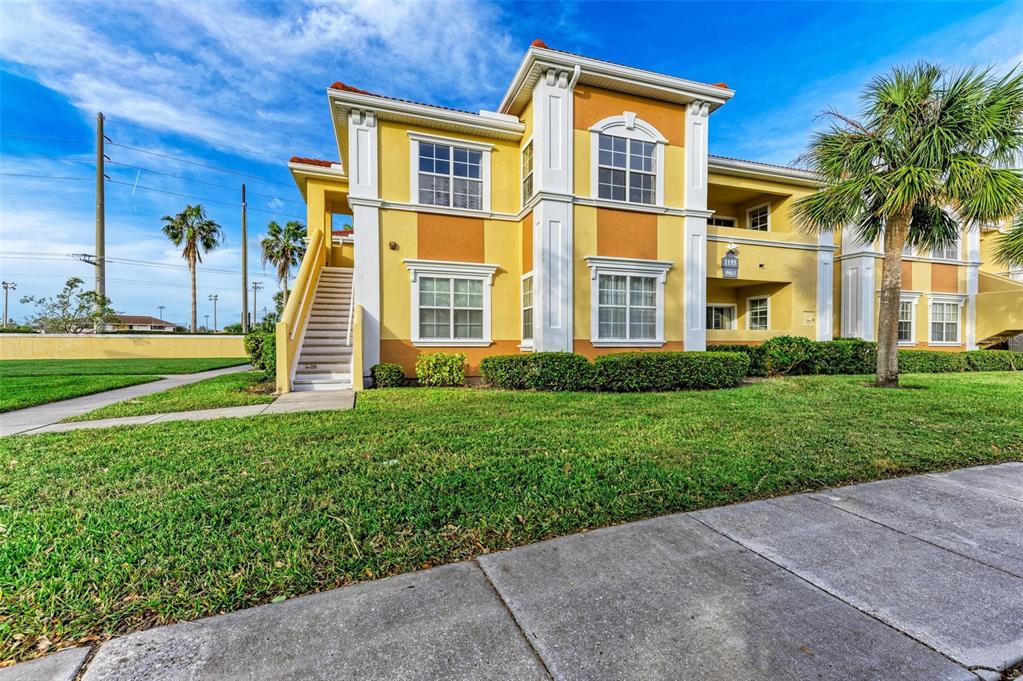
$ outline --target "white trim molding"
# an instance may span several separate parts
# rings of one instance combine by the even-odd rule
[[[966,294],[944,293],[928,293],[928,330],[927,337],[929,346],[958,346],[964,344],[964,329],[963,310],[968,298]],[[933,341],[933,307],[934,303],[945,304],[957,304],[956,341]]]
[[[405,259],[403,261],[410,273],[411,289],[410,300],[412,345],[419,347],[485,347],[492,344],[492,292],[493,276],[497,269],[497,265],[448,261]],[[419,291],[421,276],[444,278],[454,278],[480,280],[483,284],[482,339],[424,339],[420,337],[420,318]]]
[[[980,229],[969,229],[966,235],[966,255],[968,263],[966,267],[966,296],[965,332],[964,337],[967,350],[974,350],[978,349],[976,334],[976,310],[977,296],[979,292],[979,267],[976,263],[981,260],[980,245]]]
[[[834,266],[833,262],[834,236],[833,232],[821,232],[818,236],[817,267],[816,278],[816,337],[818,341],[828,341],[833,339],[834,334],[833,323],[834,287]]]
[[[651,260],[602,256],[586,256],[585,259],[590,270],[591,306],[591,321],[590,340],[593,347],[659,347],[665,344],[664,331],[665,304],[664,289],[667,273],[675,264],[671,261]],[[654,278],[656,283],[655,294],[655,339],[599,339],[599,290],[598,279],[600,275],[636,276]]]
[[[491,158],[494,145],[480,142],[408,131],[410,143],[410,189],[409,202],[415,210],[434,209],[438,212],[451,213],[479,217],[490,213],[492,192],[491,171]],[[481,207],[478,209],[457,207],[450,205],[424,204],[419,201],[419,161],[420,143],[436,144],[480,152]],[[449,199],[454,203],[453,167],[451,171],[452,183],[449,189]],[[454,162],[453,156],[448,162],[453,166]],[[476,178],[463,178],[471,181]]]
[[[637,113],[626,111],[621,114],[605,118],[589,128],[591,156],[590,161],[590,198],[597,200],[612,201],[629,206],[639,205],[664,207],[664,165],[668,141],[653,125],[637,117]],[[625,188],[626,200],[621,202],[599,197],[599,138],[601,134],[654,144],[654,158],[655,190],[653,204],[628,201],[630,187],[627,179]],[[626,167],[622,169],[628,177],[630,151],[626,149]]]

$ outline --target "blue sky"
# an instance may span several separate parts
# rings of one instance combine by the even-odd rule
[[[859,3],[627,3],[291,2],[284,4],[205,2],[103,3],[104,2],[0,3],[0,275],[19,284],[16,295],[52,295],[72,273],[92,284],[92,268],[64,256],[93,250],[94,209],[92,172],[95,111],[108,114],[107,134],[118,146],[108,146],[107,253],[113,259],[153,261],[157,266],[118,262],[108,264],[108,292],[116,309],[129,314],[154,314],[164,304],[166,318],[184,323],[188,312],[187,273],[179,254],[160,233],[160,216],[178,211],[197,196],[228,234],[224,247],[208,255],[199,273],[200,325],[211,310],[208,294],[219,294],[219,324],[238,320],[240,301],[240,182],[249,187],[250,271],[265,284],[259,308],[278,284],[260,265],[256,246],[269,220],[304,216],[304,208],[284,164],[291,155],[337,158],[323,89],[336,79],[380,93],[473,110],[494,109],[530,41],[539,37],[553,47],[701,81],[727,83],[737,95],[711,119],[711,153],[786,164],[799,155],[825,107],[855,112],[857,93],[866,81],[894,65],[928,59],[951,67],[982,64],[1004,71],[1023,61],[1023,2]],[[12,299],[12,314],[20,319],[28,310]],[[15,178],[14,174],[87,179]]]

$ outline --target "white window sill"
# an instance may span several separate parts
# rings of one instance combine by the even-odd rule
[[[931,340],[933,341],[929,341],[929,345],[934,346],[960,346],[964,343],[957,341],[952,342],[948,341],[935,341]]]
[[[666,342],[662,340],[638,339],[634,340],[622,339],[603,339],[599,340],[593,340],[591,343],[593,347],[662,347]]]
[[[919,344],[915,341],[899,341],[898,344],[900,346],[915,346]]]
[[[433,204],[424,204],[412,201],[409,205],[413,208],[426,212],[434,212],[446,214],[462,215],[476,217],[482,217],[491,215],[491,211],[484,209],[478,209],[464,208]]]
[[[493,343],[489,340],[474,340],[434,339],[429,340],[413,340],[413,347],[488,347]]]
[[[533,352],[534,347],[532,342],[524,342],[518,345],[518,350],[526,352]]]

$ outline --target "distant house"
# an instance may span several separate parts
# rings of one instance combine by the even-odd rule
[[[152,316],[138,315],[120,315],[112,318],[112,320],[105,325],[105,332],[142,331],[174,332],[175,324]]]

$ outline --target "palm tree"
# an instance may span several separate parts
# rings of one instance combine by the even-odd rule
[[[288,221],[283,228],[275,221],[268,223],[267,234],[261,241],[262,261],[264,265],[268,262],[274,265],[279,283],[282,285],[283,297],[285,305],[288,297],[289,278],[292,267],[300,262],[306,251],[306,245],[305,241],[307,233],[305,225],[297,221]]]
[[[183,246],[182,257],[188,262],[191,282],[191,321],[190,330],[194,333],[197,329],[196,278],[196,264],[202,261],[202,254],[210,252],[222,243],[224,234],[220,226],[215,222],[207,217],[204,208],[198,205],[187,205],[183,211],[173,216],[167,215],[161,219],[164,223],[163,232],[175,246]]]
[[[953,74],[937,66],[923,63],[876,78],[864,91],[862,116],[857,119],[828,110],[832,123],[828,131],[816,134],[804,159],[823,180],[822,190],[795,202],[793,215],[803,229],[812,233],[848,228],[866,244],[881,239],[884,253],[880,299],[876,386],[898,387],[897,345],[902,256],[904,244],[925,248],[954,244],[963,227],[970,229],[1017,214],[1023,207],[1023,176],[1010,166],[1023,146],[1023,75],[1015,70],[999,78],[987,70],[970,69]]]
[[[1007,266],[1023,266],[1023,214],[1019,214],[1006,233],[1000,236],[996,244],[994,256],[996,260]]]

